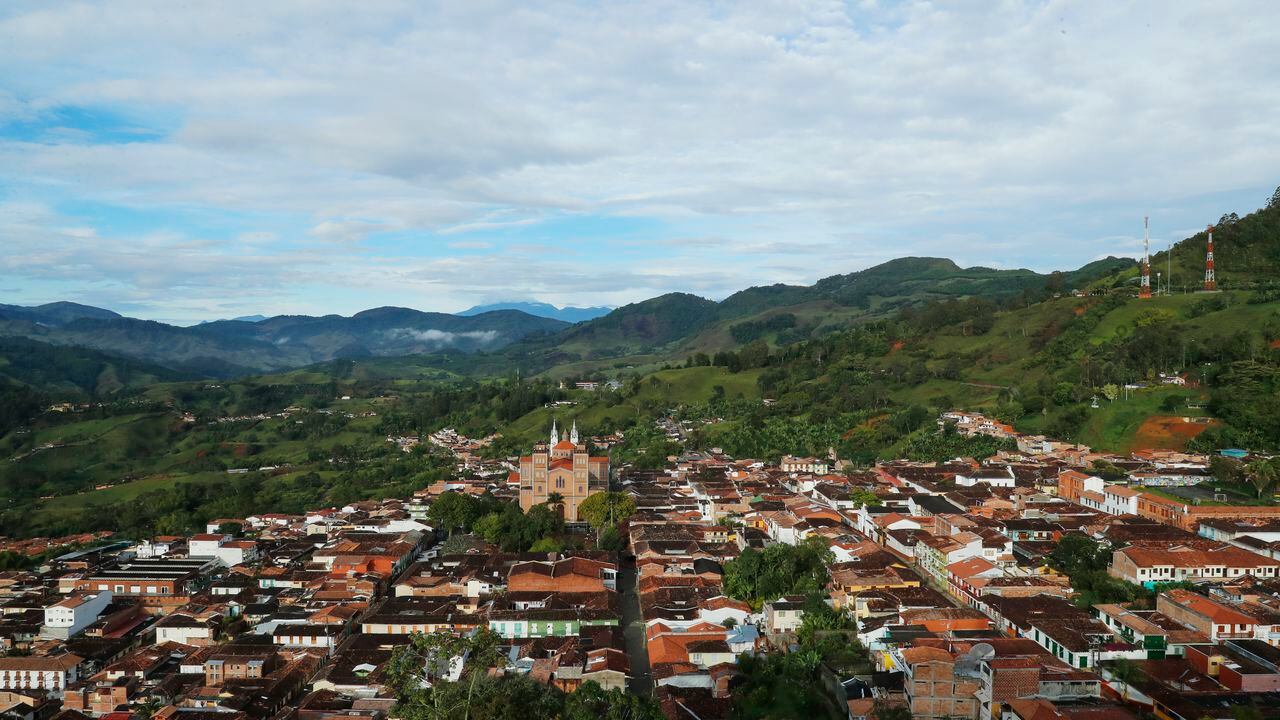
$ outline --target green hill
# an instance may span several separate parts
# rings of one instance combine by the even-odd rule
[[[165,381],[179,380],[190,376],[159,366],[98,352],[90,349],[60,347],[20,337],[0,337],[0,436],[11,429],[17,427],[55,401],[74,401],[105,400]]]
[[[1215,273],[1220,289],[1246,288],[1280,282],[1280,198],[1273,198],[1267,206],[1242,218],[1232,214],[1224,215],[1214,226],[1215,260]],[[1172,250],[1172,284],[1175,290],[1185,287],[1199,290],[1204,274],[1208,234],[1207,229],[1175,244]],[[1169,273],[1169,252],[1163,251],[1152,254],[1152,272]]]
[[[615,364],[604,361],[626,359],[620,366],[644,366],[696,352],[713,352],[761,338],[776,346],[815,337],[873,319],[888,317],[900,310],[953,299],[979,297],[998,302],[1019,298],[1032,300],[1045,296],[1048,288],[1082,287],[1136,264],[1129,258],[1107,258],[1066,273],[1042,274],[1027,270],[1001,270],[986,268],[961,268],[950,260],[934,258],[901,258],[857,272],[827,277],[810,286],[774,285],[748,288],[718,303],[685,293],[674,293],[616,309],[605,316],[577,324],[560,332],[517,342],[486,358],[472,358],[471,369],[477,375],[491,374],[496,368],[517,367],[527,373],[548,372],[556,378],[578,372],[597,372]],[[452,367],[442,357],[440,367]]]
[[[160,366],[81,348],[67,348],[18,337],[0,337],[0,379],[37,390],[56,399],[79,399],[110,396],[124,390],[144,387],[158,382],[182,379],[188,376]]]

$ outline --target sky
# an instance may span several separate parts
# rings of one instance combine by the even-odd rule
[[[8,0],[0,5],[0,302],[22,304],[72,300],[175,324],[258,313],[348,314],[383,304],[450,312],[485,302],[534,299],[559,305],[619,305],[678,290],[718,299],[748,285],[811,282],[907,255],[950,257],[962,265],[1066,270],[1104,256],[1141,254],[1142,217],[1149,214],[1154,247],[1186,237],[1226,213],[1258,209],[1280,183],[1280,56],[1274,43],[1280,4],[1273,2],[823,2],[806,0],[591,2],[349,0],[183,2]]]

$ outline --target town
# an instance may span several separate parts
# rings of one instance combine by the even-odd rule
[[[1220,468],[1256,458],[1150,450],[1118,456],[1019,432],[977,413],[947,412],[938,418],[938,432],[1000,437],[1009,447],[984,461],[961,457],[944,463],[892,461],[859,468],[834,457],[784,457],[776,463],[687,450],[656,471],[612,466],[608,451],[620,434],[587,438],[571,418],[522,457],[482,461],[471,452],[490,443],[445,429],[429,440],[457,457],[456,475],[404,498],[366,501],[294,515],[271,513],[211,521],[200,535],[127,538],[106,534],[0,541],[6,554],[41,558],[34,567],[0,571],[0,709],[6,717],[208,720],[386,718],[403,706],[403,655],[416,656],[421,685],[457,682],[469,664],[492,677],[517,677],[569,694],[584,689],[649,700],[654,711],[673,719],[730,718],[749,705],[755,717],[950,718],[998,720],[1273,717],[1280,709],[1280,505],[1231,503],[1212,491]],[[522,512],[549,507],[567,540],[555,551],[508,551],[465,510],[469,501]],[[451,659],[436,673],[432,655],[411,655],[420,647],[447,648]]]
[[[1276,50],[1280,3],[812,0],[629,2],[157,2],[153,0],[19,0],[0,4],[0,320],[0,720],[1280,720],[1280,132]]]

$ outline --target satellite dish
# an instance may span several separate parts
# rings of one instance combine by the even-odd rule
[[[980,676],[980,666],[982,662],[995,656],[995,650],[993,646],[987,643],[978,643],[971,648],[969,652],[956,658],[954,669],[954,674],[975,677]]]

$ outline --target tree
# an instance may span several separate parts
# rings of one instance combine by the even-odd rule
[[[155,714],[159,710],[164,706],[164,702],[160,698],[152,696],[141,705],[136,708],[134,715],[141,720],[150,720]]]
[[[1214,455],[1210,457],[1209,468],[1211,475],[1218,481],[1223,483],[1242,484],[1245,480],[1245,468],[1243,463],[1235,459],[1220,455]]]
[[[598,532],[596,543],[597,549],[609,552],[619,552],[626,546],[626,541],[616,527],[612,526],[607,526]]]
[[[895,430],[904,435],[908,434],[920,428],[929,417],[929,413],[927,409],[920,405],[914,404],[897,413],[892,417],[891,422]]]
[[[1068,382],[1059,382],[1054,387],[1052,394],[1053,401],[1056,405],[1065,406],[1072,403],[1075,398],[1075,386]]]
[[[1073,439],[1088,419],[1088,412],[1084,407],[1076,406],[1064,410],[1052,417],[1046,426],[1046,434],[1052,437],[1067,439]]]
[[[1063,536],[1050,555],[1050,562],[1060,570],[1070,575],[1102,569],[1106,568],[1110,557],[1099,543],[1086,535],[1078,533],[1070,533]]]
[[[536,553],[548,553],[559,552],[562,548],[561,543],[556,539],[552,537],[543,537],[530,546],[529,552]]]
[[[1128,474],[1125,470],[1104,459],[1094,460],[1091,466],[1091,472],[1105,480],[1112,482],[1116,482],[1127,478]]]
[[[499,649],[500,637],[486,628],[481,628],[469,636],[460,636],[446,630],[427,634],[415,633],[410,636],[410,643],[396,650],[388,664],[387,676],[401,703],[418,712],[406,712],[401,716],[428,719],[456,717],[459,704],[463,708],[462,718],[469,718],[477,685],[491,667],[503,668],[507,658]],[[450,697],[450,693],[440,692],[437,686],[452,682],[451,678],[456,675],[465,689],[464,698]]]
[[[505,720],[516,717],[533,720],[661,720],[660,707],[651,700],[617,690],[605,691],[595,682],[586,682],[569,696],[554,687],[536,682],[523,675],[507,675],[501,671],[507,659],[500,649],[500,638],[486,629],[482,629],[466,637],[445,631],[425,635],[418,632],[411,637],[409,644],[396,650],[386,666],[387,681],[397,700],[395,716],[404,720]]]
[[[847,614],[836,610],[826,603],[823,594],[812,594],[807,598],[801,625],[797,632],[797,637],[802,645],[812,647],[818,643],[820,635],[837,631],[848,631],[857,629],[857,623]]]
[[[1113,402],[1116,400],[1119,395],[1119,389],[1117,385],[1108,383],[1109,384],[1104,385],[1101,390],[1103,395],[1108,401]]]
[[[481,545],[474,536],[466,534],[458,534],[456,535],[450,535],[440,546],[440,552],[444,555],[450,555],[465,554],[470,550]]]
[[[859,488],[850,491],[850,498],[857,504],[859,508],[868,507],[878,507],[882,504],[882,500],[873,491]]]
[[[660,720],[664,717],[659,706],[647,698],[624,692],[617,688],[606,691],[593,681],[587,681],[566,698],[562,720]]]
[[[587,498],[579,505],[578,510],[579,517],[587,522],[594,528],[599,530],[609,525],[614,525],[625,520],[635,513],[636,506],[633,498],[627,493],[610,491],[592,495]]]
[[[1149,605],[1154,597],[1153,591],[1108,575],[1107,569],[1112,555],[1110,548],[1081,533],[1071,533],[1063,536],[1049,557],[1050,565],[1069,576],[1070,585],[1077,593],[1074,601],[1077,606],[1087,608],[1099,603],[1112,603],[1138,601],[1144,605]]]
[[[781,543],[772,544],[761,551],[750,548],[745,549],[738,558],[730,561],[725,565],[724,586],[726,593],[735,598],[743,600],[758,608],[764,603],[785,595],[798,594],[806,595],[822,591],[829,580],[828,566],[832,561],[832,553],[820,538],[814,537],[794,546]]]
[[[485,515],[474,522],[472,527],[474,532],[482,537],[487,541],[496,544],[501,540],[502,527],[501,514],[494,512]]]
[[[435,525],[446,530],[451,536],[455,530],[469,526],[474,519],[472,503],[469,497],[461,493],[451,491],[447,491],[433,501],[428,511],[427,517]]]
[[[1256,460],[1245,466],[1246,477],[1255,488],[1259,498],[1274,487],[1280,479],[1280,458],[1272,458]]]
[[[564,498],[562,494],[558,492],[549,493],[545,504],[554,510],[563,517],[563,512]]]

